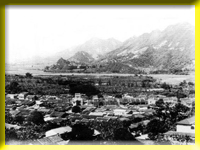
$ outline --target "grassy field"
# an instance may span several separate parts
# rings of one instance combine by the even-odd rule
[[[70,75],[83,75],[100,76],[134,76],[134,74],[124,74],[112,73],[108,74],[102,73],[101,74],[95,73],[85,74],[87,73],[57,73],[47,72],[43,72],[43,70],[40,70],[36,69],[33,67],[27,66],[29,67],[6,67],[5,73],[6,72],[8,74],[17,74],[24,75],[28,72],[32,73],[34,75],[67,75],[65,76]],[[191,73],[190,75],[183,75],[165,74],[150,74],[147,76],[151,76],[156,79],[162,81],[160,82],[165,82],[169,84],[178,84],[184,80],[188,81],[187,82],[191,81],[191,82],[195,83],[195,73]]]
[[[171,84],[178,84],[184,80],[188,81],[186,82],[191,82],[195,83],[195,74],[193,73],[189,75],[179,75],[163,74],[155,74],[149,75],[156,79],[160,80],[161,82],[165,82]]]

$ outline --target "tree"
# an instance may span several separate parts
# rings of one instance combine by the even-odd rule
[[[122,98],[122,94],[117,94],[116,93],[115,98]]]
[[[94,130],[85,125],[78,123],[80,124],[76,124],[72,126],[72,131],[69,135],[70,140],[75,141],[81,141],[79,140],[83,141],[86,141],[91,140],[89,141],[93,140],[93,138]]]
[[[194,86],[194,83],[192,82],[188,82],[188,85],[193,86]]]
[[[114,133],[114,140],[119,141],[130,141],[135,140],[134,136],[128,131],[128,128],[119,128],[115,130]]]
[[[76,101],[76,106],[81,106],[81,101],[76,100],[78,101]]]
[[[164,83],[161,84],[161,88],[162,88],[166,90],[170,90],[171,86],[170,88],[170,85],[169,85],[164,82]]]
[[[41,138],[44,134],[43,130],[44,130],[42,126],[38,125],[39,126],[33,125],[28,126],[24,127],[19,130],[17,130],[17,136],[20,141],[24,141],[37,139]]]
[[[33,77],[31,73],[27,72],[25,76],[28,78],[32,78]]]
[[[194,116],[195,114],[195,100],[194,102],[193,100],[192,105],[190,116]]]
[[[166,103],[162,106],[164,107],[159,107],[154,114],[155,118],[156,119],[152,119],[147,125],[147,131],[148,135],[151,140],[158,140],[162,134],[170,130],[174,130],[177,122],[186,118],[191,114],[190,109],[186,106],[180,103],[177,103],[175,106],[171,107],[170,106],[168,103]]]
[[[14,121],[20,124],[22,124],[24,120],[24,117],[20,115],[17,115],[14,119]]]
[[[22,90],[18,82],[14,81],[12,81],[9,86],[8,84],[5,89],[6,89],[6,92],[13,93],[13,94],[20,93]]]
[[[9,145],[9,141],[13,141],[11,140],[16,141],[18,139],[17,136],[16,130],[13,128],[9,129],[5,128],[5,144],[7,144],[8,143]]]
[[[174,106],[173,110],[172,110],[174,115],[172,116],[172,120],[176,120],[175,121],[174,123],[178,121],[182,120],[188,117],[188,113],[187,112],[191,111],[189,110],[191,109],[186,106],[180,103],[178,103]]]
[[[179,86],[186,86],[187,84],[186,80],[182,80],[184,81],[180,83]]]
[[[165,104],[163,99],[158,99],[160,100],[156,101],[155,105],[156,103],[156,106],[161,107],[165,106],[163,105]]]
[[[189,94],[195,94],[195,90],[191,90],[190,89]]]
[[[75,83],[73,84],[68,85],[70,86],[70,90],[69,92],[74,95],[76,93],[81,93],[85,94],[90,97],[90,96],[95,95],[97,95],[101,92],[97,89],[96,88],[96,87],[88,83],[87,84]]]
[[[81,112],[81,108],[79,106],[75,106],[72,108],[72,112],[76,113],[80,113]]]
[[[178,102],[182,102],[179,100],[182,98],[184,98],[188,96],[181,90],[183,89],[179,89],[177,92],[177,96]]]
[[[178,103],[176,104],[174,109],[178,112],[185,113],[190,110],[188,107],[180,103]]]
[[[14,120],[14,118],[12,116],[9,112],[5,112],[5,123],[9,123],[12,124]]]
[[[152,120],[147,124],[147,128],[145,129],[147,129],[148,137],[152,140],[157,140],[160,135],[161,134],[166,132],[170,129],[168,128],[171,126],[166,123],[164,122],[166,121],[162,121],[158,119],[154,119]]]
[[[103,98],[103,95],[99,93],[98,96],[98,98]]]
[[[44,119],[42,114],[41,113],[37,111],[35,111],[31,112],[31,113],[28,117],[28,121],[33,123],[37,125],[42,124],[44,123]]]
[[[103,106],[104,104],[104,102],[102,101],[99,102],[99,107]]]
[[[46,131],[50,131],[48,130],[54,129],[60,127],[59,125],[53,122],[48,121],[48,122],[44,124],[44,130]]]
[[[156,145],[172,145],[171,141],[170,140],[165,138],[164,134],[160,134],[158,137],[158,139],[153,143]]]

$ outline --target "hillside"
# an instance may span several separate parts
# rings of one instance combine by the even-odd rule
[[[78,51],[75,55],[69,58],[68,61],[72,61],[80,63],[84,63],[87,64],[93,62],[95,60],[91,55],[86,52],[82,51]]]
[[[149,33],[145,33],[137,37],[132,37],[125,41],[126,42],[121,43],[113,39],[103,40],[97,39],[99,38],[94,38],[75,48],[76,53],[66,61],[61,61],[65,63],[62,66],[58,65],[54,65],[54,70],[59,71],[61,67],[62,70],[67,71],[69,64],[72,62],[76,63],[75,66],[83,65],[85,67],[84,72],[101,72],[124,73],[132,73],[151,72],[155,73],[160,71],[166,73],[177,73],[179,74],[183,72],[194,71],[195,67],[195,27],[187,23],[181,23],[177,24],[168,26],[164,31],[155,30]],[[109,50],[115,47],[119,47],[111,51]],[[75,67],[76,69],[79,67]]]
[[[113,38],[110,38],[105,40],[97,38],[93,38],[89,40],[85,42],[85,43],[74,48],[73,51],[78,52],[82,51],[86,52],[92,56],[92,58],[97,59],[101,56],[119,47],[120,45],[121,47],[122,42],[119,41]]]
[[[195,51],[195,27],[187,23],[178,24],[169,26],[163,31],[156,30],[149,33],[145,33],[138,37],[133,37],[125,41],[122,46],[115,50],[108,53],[103,57],[99,59],[97,63],[103,63],[108,62],[114,60],[128,64],[134,67],[150,68],[155,69],[167,69],[165,70],[174,69],[182,69],[186,68],[190,69],[194,69]]]
[[[89,54],[92,58],[93,59],[98,59],[105,54],[121,46],[122,42],[119,41],[113,38],[107,39],[103,40],[105,39],[95,38],[91,38],[91,39],[87,41],[82,44],[69,48],[66,49],[62,51],[56,53],[52,56],[45,59],[47,59],[51,62],[56,62],[56,60],[57,60],[62,57],[62,58],[67,59],[74,57],[74,54],[75,56],[77,52],[84,52]]]

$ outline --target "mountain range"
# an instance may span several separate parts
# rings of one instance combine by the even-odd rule
[[[75,54],[73,56],[67,57],[67,51],[63,52],[62,57],[68,61],[68,65],[72,62],[83,64],[92,65],[96,66],[95,71],[102,72],[114,72],[116,71],[121,73],[139,69],[142,70],[181,70],[185,69],[190,70],[194,70],[195,60],[195,27],[188,23],[178,23],[180,24],[171,25],[162,31],[158,30],[155,30],[149,33],[145,33],[137,37],[135,36],[132,37],[123,42],[121,42],[112,38],[105,40],[94,38],[88,41],[83,44],[76,47],[73,50]]]
[[[84,56],[84,54],[88,56],[89,57],[88,59],[92,59],[96,60],[100,58],[102,56],[108,52],[109,52],[121,46],[122,42],[119,41],[113,38],[106,39],[102,39],[94,37],[84,43],[77,46],[72,47],[59,52],[58,52],[52,56],[45,58],[48,62],[55,63],[58,59],[62,58],[61,57],[65,59],[69,59],[74,61],[78,61],[79,62],[80,60],[76,58],[78,58],[82,56],[80,55]],[[87,53],[90,55],[90,56],[87,55]],[[93,60],[89,60],[91,61]],[[82,63],[82,60],[81,61]]]

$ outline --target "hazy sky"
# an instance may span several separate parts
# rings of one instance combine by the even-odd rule
[[[94,37],[105,39],[112,37],[123,42],[125,40],[133,36],[137,36],[145,32],[150,32],[155,29],[163,30],[169,25],[178,23],[179,22],[188,22],[194,25],[195,23],[195,6],[156,6],[117,6],[95,6],[97,7],[89,6],[40,6],[10,6],[10,5],[6,7],[6,62],[13,63],[22,60],[29,59],[35,56],[39,56],[44,57],[49,56],[73,46],[84,43],[86,41]]]

